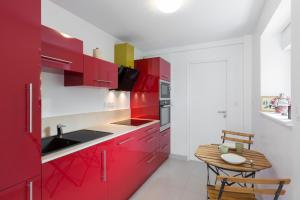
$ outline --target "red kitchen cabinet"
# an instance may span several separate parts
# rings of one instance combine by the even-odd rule
[[[0,191],[0,199],[3,200],[29,200],[31,196],[31,199],[34,200],[41,200],[41,179],[40,177],[36,177],[36,178],[28,180],[13,186],[2,191]]]
[[[15,191],[13,186],[40,175],[41,164],[41,117],[40,84],[40,33],[41,5],[40,0],[24,1],[12,0],[10,1],[0,1],[1,18],[0,16],[1,29],[0,33],[1,47],[0,88],[2,92],[0,108],[1,112],[0,118],[1,122],[0,155],[1,160],[0,171],[0,191],[12,187],[13,194],[11,199],[22,194],[21,185],[15,187]],[[11,195],[4,191],[1,195]]]
[[[65,86],[82,86],[80,85],[89,86],[102,87],[112,89],[114,89],[118,87],[118,66],[112,63],[100,59],[85,55],[84,58],[84,69],[83,74],[81,74],[70,72],[65,71]]]
[[[51,67],[60,69],[68,71],[79,72],[83,73],[83,41],[69,36],[63,33],[57,31],[48,27],[42,25],[41,32],[42,43],[41,44],[41,50],[42,66]]]
[[[171,81],[171,74],[170,63],[169,63],[165,60],[160,58],[159,60],[160,72],[160,79],[167,81],[171,82],[169,81]]]
[[[110,142],[97,145],[88,148],[46,163],[42,165],[42,194],[43,200],[63,200],[67,199],[78,200],[85,199],[94,200],[106,200],[108,196],[107,190],[109,178],[108,176],[110,165],[110,150],[109,148]]]
[[[160,133],[160,147],[159,151],[160,157],[161,162],[165,161],[169,156],[170,154],[170,129],[168,129]]]
[[[139,72],[139,76],[137,80],[131,93],[131,102],[130,100],[131,108],[131,118],[135,118],[154,119],[159,120],[159,78],[160,80],[159,71],[159,58],[153,59],[144,59],[135,61],[135,67]]]
[[[159,120],[159,79],[170,81],[170,64],[162,58],[157,57],[155,58],[150,58],[138,60],[135,61],[135,67],[139,72],[139,76],[137,81],[131,93],[131,117],[135,118],[154,119]]]
[[[115,147],[115,158],[116,162],[114,168],[114,173],[112,173],[112,183],[109,189],[110,200],[124,200],[128,199],[134,193],[137,188],[136,181],[136,168],[138,160],[138,149],[137,142],[136,138],[140,131],[135,131],[116,138]]]

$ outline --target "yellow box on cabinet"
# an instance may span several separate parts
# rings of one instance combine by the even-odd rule
[[[134,46],[128,43],[124,43],[120,44],[116,44],[115,47],[115,51],[114,60],[115,64],[120,65],[126,66],[129,67],[134,68]]]

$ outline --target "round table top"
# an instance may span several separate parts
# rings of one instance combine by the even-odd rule
[[[242,154],[239,154],[244,157],[249,161],[252,160],[253,164],[251,165],[250,163],[246,163],[239,165],[235,165],[227,163],[221,158],[221,153],[219,152],[218,145],[200,145],[196,151],[195,156],[209,165],[213,166],[227,170],[239,172],[255,172],[270,168],[272,167],[272,165],[262,153],[252,150],[244,149]],[[230,154],[235,152],[230,150]]]

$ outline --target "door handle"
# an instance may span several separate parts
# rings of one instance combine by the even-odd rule
[[[218,111],[217,112],[217,113],[222,114],[227,114],[227,111],[225,110],[220,110]]]
[[[26,88],[27,94],[27,98],[26,96],[27,101],[26,106],[26,120],[27,128],[26,128],[29,134],[32,134],[33,130],[33,120],[32,122],[33,118],[33,84],[31,83],[29,83]]]
[[[106,150],[102,150],[104,151],[101,153],[103,153],[103,157],[101,156],[102,157],[103,169],[103,174],[101,178],[102,178],[103,182],[106,182],[107,180],[107,154]]]
[[[219,114],[223,114],[223,117],[226,118],[227,116],[227,111],[225,110],[220,110],[216,112]]]
[[[33,183],[31,180],[28,185],[29,195],[29,200],[33,200]]]
[[[57,62],[67,64],[72,64],[72,62],[67,60],[62,59],[54,57],[43,55],[41,55],[42,59],[49,60],[55,62]]]
[[[129,138],[123,141],[118,143],[118,145],[121,145],[129,142],[135,139],[132,137],[130,138]]]
[[[99,79],[93,81],[99,82],[108,83],[112,83],[112,81],[102,80],[97,80]]]

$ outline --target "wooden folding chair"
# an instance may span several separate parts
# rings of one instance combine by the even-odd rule
[[[224,130],[222,131],[223,135],[221,137],[223,141],[223,144],[226,141],[231,141],[236,142],[243,143],[247,145],[248,145],[248,149],[250,149],[252,144],[253,144],[253,139],[255,135],[254,134],[246,133],[236,132]],[[231,137],[227,135],[232,135],[237,137]]]
[[[289,179],[262,179],[242,178],[230,177],[218,176],[217,178],[218,182],[215,186],[208,185],[208,189],[209,199],[214,200],[256,200],[255,194],[266,195],[274,195],[274,200],[277,200],[280,196],[285,194],[287,192],[283,188],[283,186],[290,183],[292,181]],[[241,187],[227,186],[228,182],[231,182],[243,184],[262,185],[276,185],[276,188],[268,189],[259,189],[255,187]],[[220,182],[222,184],[217,184]]]

